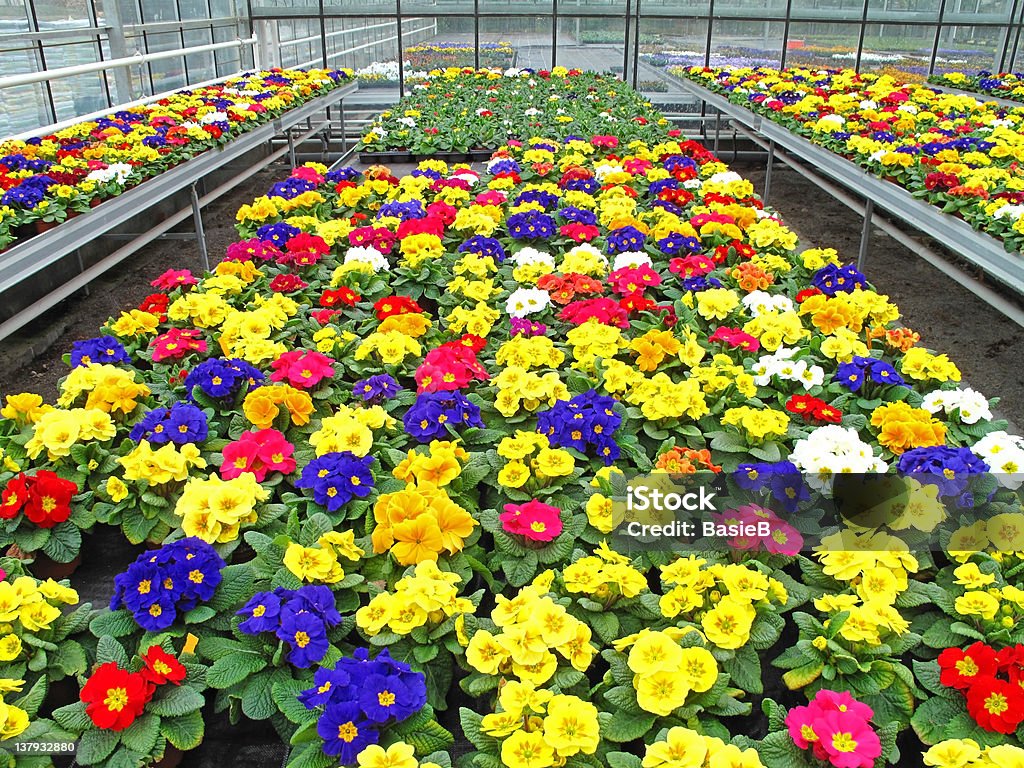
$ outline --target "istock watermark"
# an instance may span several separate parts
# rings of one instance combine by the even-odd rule
[[[964,474],[947,472],[901,474],[895,473],[808,475],[785,462],[741,466],[736,472],[677,474],[657,472],[629,478],[620,474],[601,484],[600,493],[610,518],[607,530],[619,552],[669,551],[679,553],[721,551],[811,555],[829,551],[899,551],[911,553],[940,552],[950,548],[968,552],[993,547],[1003,551],[1024,551],[1024,512],[1021,477],[983,472]]]

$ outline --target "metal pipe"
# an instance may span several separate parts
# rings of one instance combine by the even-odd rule
[[[870,198],[866,198],[863,214],[864,218],[862,228],[861,239],[859,247],[857,263],[857,270],[863,272],[870,246],[870,239],[874,206],[874,201]]]
[[[771,191],[772,173],[775,156],[775,142],[769,142],[768,156],[767,161],[765,179],[764,192],[762,198],[763,202],[767,202]]]
[[[128,67],[144,63],[199,53],[256,44],[258,38],[254,36],[243,40],[217,43],[146,54],[139,53],[133,56],[53,69],[8,76],[0,78],[0,89],[14,87],[69,77],[87,73],[122,67]]]
[[[190,192],[191,208],[194,222],[196,239],[199,249],[202,266],[205,271],[209,271],[210,268],[208,250],[202,218],[200,200],[197,191],[196,184],[192,184],[189,188]]]

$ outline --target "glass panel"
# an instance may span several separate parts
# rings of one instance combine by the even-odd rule
[[[490,14],[511,13],[517,14],[552,13],[552,0],[479,0],[480,13]],[[524,20],[524,27],[528,29],[532,28],[529,22]]]
[[[558,0],[558,15],[572,16],[578,14],[586,14],[591,15],[595,14],[624,16],[626,12],[626,0]]]
[[[158,93],[184,87],[186,82],[183,56],[176,57],[149,62],[154,91]],[[147,34],[149,52],[169,51],[181,48],[181,36],[175,32],[165,33]]]
[[[550,69],[552,65],[552,19],[548,17],[524,17],[494,18],[480,17],[480,43],[494,43],[513,40],[517,50],[516,66],[537,69]]]
[[[868,20],[890,23],[906,22],[937,22],[940,8],[940,0],[869,0]],[[995,0],[995,2],[1001,3],[1005,0]],[[951,3],[947,0],[947,8]]]
[[[216,76],[215,60],[213,51],[196,53],[186,56],[186,75],[188,83],[194,83],[212,79]],[[209,28],[183,30],[185,46],[189,47],[207,45],[212,42],[212,34]]]
[[[557,63],[564,67],[612,73],[622,76],[624,71],[624,52],[626,28],[624,16],[617,18],[574,18],[559,16]],[[633,42],[633,30],[631,26],[629,44],[631,53]],[[632,54],[628,63],[632,68]]]
[[[238,11],[235,6],[234,0],[210,0],[211,13],[213,18],[217,18],[232,17],[238,15]]]
[[[786,66],[791,67],[839,67],[854,66],[861,28],[860,23],[791,22],[786,54]]]
[[[791,12],[792,17],[801,19],[831,21],[851,20],[859,22],[863,15],[863,0],[793,0]]]
[[[393,20],[377,18],[328,19],[328,36],[329,66],[353,68],[361,90],[353,97],[360,106],[353,109],[353,114],[358,117],[372,117],[399,98],[399,51],[397,39],[397,23]],[[431,19],[414,20],[406,19],[402,34],[414,42],[433,37],[435,30]],[[422,27],[430,27],[422,32],[415,32]],[[346,100],[346,110],[351,100]]]
[[[141,0],[142,14],[144,22],[151,22],[174,21],[178,20],[176,3],[170,2],[166,0]]]
[[[644,0],[641,4],[641,17],[656,16],[684,17],[702,15],[708,15],[710,8],[710,0]]]
[[[97,0],[96,4],[99,23],[103,25],[122,27],[128,24],[137,24],[141,22],[138,5],[134,0]]]
[[[716,17],[758,19],[786,19],[786,0],[716,0],[714,10]],[[755,37],[759,34],[754,32]]]
[[[289,19],[277,21],[277,32],[280,49],[280,59],[282,67],[305,67],[322,65],[322,46],[319,19]]]
[[[307,16],[319,14],[319,0],[253,0],[252,9],[253,16]]]
[[[470,17],[450,17],[428,18],[422,17],[416,20],[407,20],[403,27],[403,54],[406,78],[424,73],[433,69],[449,67],[476,67],[477,55],[474,33],[474,19]],[[512,65],[515,57],[515,48],[507,41],[482,43],[478,60],[481,66],[499,66],[506,68]]]
[[[712,31],[712,40],[710,62],[711,66],[760,66],[779,67],[781,62],[782,40],[784,33],[784,22],[774,22],[742,21],[715,19]],[[716,14],[718,6],[716,2]]]
[[[4,136],[29,130],[55,122],[50,114],[43,83],[0,89],[0,135]],[[37,48],[24,46],[23,40],[20,47],[14,50],[6,49],[0,52],[0,76],[41,70]]]
[[[215,56],[217,75],[222,76],[240,71],[243,67],[241,57],[243,52],[237,48],[228,48],[215,51]],[[233,26],[214,27],[214,42],[226,42],[238,38],[238,29]],[[250,54],[246,53],[247,61]]]
[[[968,25],[981,22],[1000,24],[1007,24],[1012,8],[1012,0],[947,0],[944,14],[942,19],[944,23],[964,24]]]
[[[667,82],[664,72],[667,67],[705,65],[708,20],[698,19],[642,18],[640,24],[640,55],[641,65],[638,78],[642,81],[654,83],[657,78]],[[652,85],[648,90],[661,93],[660,86]],[[645,3],[641,8],[646,9],[649,4]]]
[[[50,114],[42,82],[23,86],[0,89],[0,135],[6,136],[35,129],[42,126],[51,124],[54,120]]]
[[[11,33],[21,31],[27,31],[29,28],[29,17],[26,3],[16,0],[9,4],[0,4],[0,30],[4,33]]]
[[[867,72],[884,72],[898,77],[920,81],[926,78],[933,44],[935,31],[934,27],[897,24],[866,24],[860,70]]]
[[[35,8],[40,30],[63,29],[92,26],[86,0],[35,0]]]
[[[210,12],[206,0],[178,0],[180,14],[181,20],[187,20],[206,19],[210,18]]]
[[[975,72],[983,69],[988,70],[998,69],[1004,30],[996,27],[944,26],[940,34],[939,48],[935,66],[935,73],[954,71]]]
[[[396,0],[324,0],[325,12],[334,14],[366,16],[373,14],[397,13],[397,5]],[[408,12],[405,1],[403,3],[403,14]],[[432,12],[436,12],[436,3],[432,6]],[[430,5],[430,0],[426,0],[423,4]],[[444,5],[447,9],[447,1]]]

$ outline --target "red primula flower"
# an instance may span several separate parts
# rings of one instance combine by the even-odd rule
[[[944,686],[965,690],[972,687],[977,681],[983,678],[994,677],[998,669],[996,651],[982,642],[976,642],[964,650],[957,648],[948,648],[939,655],[938,662],[940,669],[940,681]]]
[[[377,317],[381,321],[391,316],[409,313],[422,313],[422,309],[415,300],[406,296],[389,296],[378,300],[373,307]]]
[[[156,685],[161,685],[169,682],[179,685],[186,675],[186,669],[175,657],[169,654],[158,645],[152,645],[141,657],[146,666],[139,673],[148,681]]]
[[[86,712],[97,727],[110,730],[121,731],[128,727],[143,711],[152,696],[153,688],[141,673],[131,673],[120,668],[116,662],[107,662],[97,669],[82,688],[80,698],[86,705]]]
[[[323,292],[319,300],[320,307],[330,308],[342,304],[354,307],[361,297],[349,287],[343,287],[338,289],[328,289]]]
[[[0,496],[0,519],[13,519],[28,500],[29,490],[28,483],[24,475],[19,475],[10,480]]]
[[[41,528],[51,528],[58,524],[67,520],[71,513],[70,505],[71,499],[78,491],[78,487],[74,482],[62,478],[48,470],[39,470],[34,477],[28,478],[28,498],[24,508],[26,517]]]
[[[1019,685],[991,677],[974,679],[966,693],[968,714],[984,729],[1005,734],[1013,734],[1024,719],[1024,690]]]

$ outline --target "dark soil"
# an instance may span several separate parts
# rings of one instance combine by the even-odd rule
[[[902,323],[921,334],[923,346],[948,354],[964,374],[961,386],[970,386],[992,398],[1001,398],[995,412],[1017,425],[1024,425],[1024,381],[1019,362],[1024,356],[1024,333],[1020,327],[955,281],[879,230],[874,228],[864,272],[878,291],[887,295],[902,311]],[[769,203],[799,236],[802,247],[834,247],[846,263],[857,261],[863,219],[860,215],[833,199],[801,175],[782,165],[774,167]],[[739,162],[732,164],[733,169],[753,182],[758,193],[764,192],[765,163]]]

